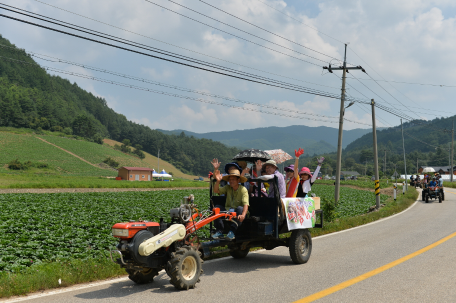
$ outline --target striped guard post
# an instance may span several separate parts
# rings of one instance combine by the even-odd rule
[[[380,194],[380,185],[379,180],[375,180],[375,195],[379,196],[378,195]]]

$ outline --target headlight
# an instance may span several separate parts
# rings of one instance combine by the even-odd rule
[[[129,230],[127,229],[114,229],[113,227],[112,231],[112,235],[115,236],[128,237],[129,233]]]

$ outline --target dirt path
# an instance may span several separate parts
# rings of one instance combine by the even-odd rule
[[[60,149],[77,158],[97,168],[101,168],[100,167],[94,164],[93,164],[79,156],[71,152],[60,147],[37,136],[36,137],[44,142],[49,144]]]
[[[182,188],[61,188],[37,189],[39,188],[33,189],[0,189],[0,194],[17,193],[71,193],[104,192],[132,192],[153,191],[176,190],[182,190],[205,189],[209,189],[204,187],[184,187]]]

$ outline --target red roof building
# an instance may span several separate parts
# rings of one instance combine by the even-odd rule
[[[151,181],[152,179],[152,173],[153,169],[140,167],[122,167],[118,169],[118,178],[119,176],[122,180],[137,181]]]

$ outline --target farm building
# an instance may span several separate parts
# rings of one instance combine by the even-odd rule
[[[360,174],[358,172],[354,171],[341,171],[341,175],[346,176],[359,176]]]
[[[139,167],[122,167],[118,169],[118,178],[119,176],[122,180],[139,181],[151,181],[151,174],[153,170],[154,169]]]

